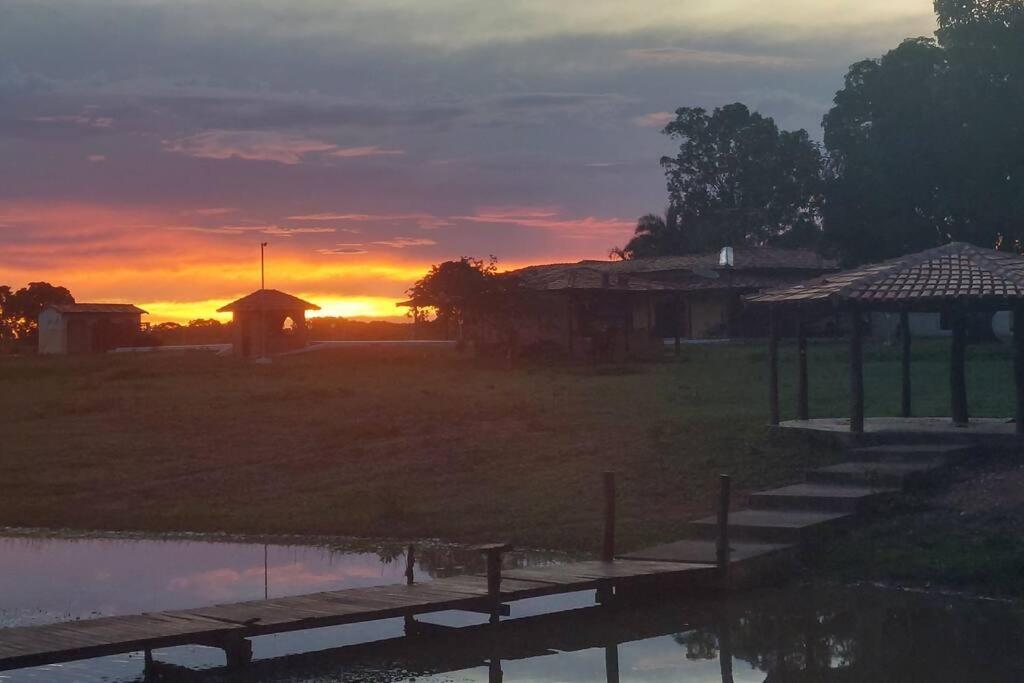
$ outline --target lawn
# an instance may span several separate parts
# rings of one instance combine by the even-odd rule
[[[620,367],[504,367],[442,350],[342,349],[281,358],[266,366],[201,354],[54,358],[0,358],[0,469],[5,495],[0,498],[0,525],[116,530],[432,537],[463,541],[507,539],[534,546],[593,549],[600,541],[600,472],[618,471],[621,548],[676,537],[683,521],[713,509],[717,474],[731,473],[740,502],[744,492],[797,479],[808,466],[836,459],[836,453],[768,442],[764,426],[767,404],[765,352],[761,344],[687,346],[679,359]],[[968,385],[976,415],[1009,415],[1012,388],[1008,349],[995,345],[971,348]],[[847,404],[845,346],[816,342],[810,352],[812,414],[844,416]],[[920,343],[914,371],[918,414],[946,414],[948,390],[945,343]],[[895,413],[898,403],[898,357],[893,349],[871,347],[866,360],[867,414]],[[793,405],[793,348],[783,348],[783,406],[789,414]]]

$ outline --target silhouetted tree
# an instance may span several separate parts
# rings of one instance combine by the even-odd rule
[[[664,255],[677,255],[687,253],[685,236],[679,223],[677,211],[670,207],[665,212],[664,217],[656,214],[646,214],[638,219],[633,238],[623,247],[613,247],[608,255],[613,258],[628,259]]]
[[[32,282],[27,286],[12,292],[10,287],[4,286],[4,291],[0,296],[2,325],[6,333],[21,341],[31,342],[36,336],[38,329],[38,315],[48,305],[75,303],[75,300],[68,289],[45,282]]]
[[[852,64],[824,122],[826,146],[831,164],[824,211],[825,236],[849,264],[879,259],[958,240],[991,247],[1002,232],[1008,245],[1024,237],[1024,126],[1018,113],[1024,109],[1024,4],[1019,0],[936,0],[939,29],[936,40],[925,38],[910,39],[880,58]]]
[[[431,311],[446,329],[453,324],[460,331],[467,315],[482,305],[487,295],[494,292],[497,285],[495,276],[497,271],[497,260],[493,256],[487,261],[466,257],[432,266],[429,272],[407,291],[411,305],[412,315],[416,316]]]
[[[668,244],[679,253],[711,251],[723,246],[762,245],[787,241],[813,247],[818,235],[818,207],[822,177],[822,157],[819,149],[804,130],[780,131],[772,119],[750,111],[744,104],[736,103],[715,109],[710,115],[703,108],[681,108],[662,132],[680,143],[678,155],[661,159],[666,175],[674,228],[666,221],[666,232],[674,237]],[[637,234],[641,242],[636,247],[643,248],[643,234]],[[632,241],[623,251],[631,251]]]

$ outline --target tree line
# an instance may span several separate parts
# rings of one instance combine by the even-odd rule
[[[853,63],[823,120],[823,143],[815,142],[805,130],[781,131],[772,120],[738,102],[708,111],[698,107],[681,107],[662,132],[680,145],[677,154],[660,159],[667,180],[668,207],[664,215],[648,214],[639,219],[633,236],[624,247],[611,249],[613,257],[628,258],[712,251],[722,246],[767,245],[812,248],[838,257],[847,265],[874,261],[956,241],[1020,251],[1024,231],[1024,2],[1020,0],[935,0],[938,29],[934,38],[909,38],[881,57]]]

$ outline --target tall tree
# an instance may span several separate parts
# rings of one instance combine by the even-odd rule
[[[30,340],[35,337],[38,327],[38,317],[43,308],[50,305],[74,303],[75,299],[67,288],[53,285],[46,282],[31,282],[28,286],[11,293],[9,287],[3,298],[3,322],[5,327],[11,331],[18,340]]]
[[[1024,237],[1024,128],[1019,113],[1024,107],[1024,4],[1019,0],[936,0],[939,29],[936,40],[925,38],[909,39],[879,59],[854,63],[824,120],[825,142],[831,163],[824,210],[825,235],[850,264],[879,259],[958,240],[991,247],[1001,232],[1009,244]]]
[[[433,312],[446,328],[453,325],[460,331],[466,318],[483,305],[486,298],[494,291],[497,262],[493,256],[487,261],[467,257],[444,262],[432,266],[429,272],[407,291],[412,312],[417,316],[425,312]]]
[[[679,152],[673,157],[664,157],[661,162],[665,170],[671,208],[676,213],[682,236],[682,252],[714,251],[724,245],[766,245],[799,235],[802,242],[817,235],[817,211],[821,182],[822,157],[819,149],[804,130],[780,131],[772,119],[750,111],[744,104],[736,103],[715,109],[710,115],[702,108],[679,108],[675,119],[665,127],[663,133],[680,143]]]

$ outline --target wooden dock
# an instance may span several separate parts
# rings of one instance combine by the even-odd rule
[[[491,593],[487,575],[467,575],[408,585],[390,585],[325,592],[275,599],[216,605],[210,607],[75,621],[39,626],[0,629],[0,670],[35,666],[184,645],[205,645],[224,649],[229,667],[247,664],[251,658],[249,637],[400,617],[411,619],[418,615],[450,610],[497,613],[505,603],[522,599],[588,590],[614,591],[687,585],[708,585],[714,581],[717,571],[715,565],[630,560],[610,562],[592,561],[525,569],[511,570],[502,574],[498,594]]]
[[[0,628],[0,671],[141,651],[150,666],[154,649],[186,645],[203,645],[224,649],[228,667],[246,666],[252,659],[250,637],[402,617],[409,631],[416,628],[415,616],[451,610],[487,613],[492,624],[510,612],[506,602],[596,589],[598,603],[620,602],[641,594],[667,595],[682,589],[733,588],[757,583],[790,567],[801,548],[851,524],[874,500],[899,492],[907,483],[944,470],[952,461],[971,452],[971,447],[943,444],[919,444],[853,449],[853,461],[808,472],[807,482],[750,495],[749,509],[729,510],[729,477],[723,476],[718,516],[693,521],[684,527],[685,539],[619,556],[615,554],[615,485],[610,472],[604,478],[604,533],[601,560],[502,571],[502,554],[511,547],[502,543],[476,547],[487,558],[487,572],[413,583],[414,547],[407,549],[407,583],[318,593],[181,610],[94,619],[28,627]]]

